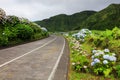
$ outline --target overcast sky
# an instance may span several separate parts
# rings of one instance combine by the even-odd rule
[[[78,12],[86,10],[93,10],[98,11],[108,6],[109,4],[114,3],[120,4],[120,0],[0,0],[0,8],[4,9],[5,10],[7,15],[16,15],[16,16],[28,18],[29,20],[33,20],[32,21],[45,19],[55,15],[62,14],[68,14],[68,15]]]

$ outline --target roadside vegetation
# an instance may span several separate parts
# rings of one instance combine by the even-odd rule
[[[71,52],[70,57],[70,62],[71,67],[69,76],[70,78],[70,80],[119,80],[120,78],[120,29],[116,27],[111,30],[107,30],[103,31],[93,30],[91,31],[87,29],[81,29],[80,31],[70,32],[65,34],[65,37],[68,39]]]
[[[20,18],[16,16],[5,15],[7,14],[3,11],[5,10],[0,9],[0,14],[1,12],[0,17],[0,47],[8,46],[18,44],[25,42],[27,42],[40,39],[44,38],[49,36],[49,35],[46,29],[41,27],[35,23],[32,22],[27,19],[23,18]]]

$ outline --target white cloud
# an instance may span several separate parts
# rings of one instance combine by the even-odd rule
[[[8,15],[15,15],[20,17],[24,17],[29,19],[32,20],[39,20],[47,18],[51,16],[52,16],[63,13],[66,14],[74,14],[72,13],[79,12],[85,10],[100,10],[106,7],[110,4],[113,3],[120,3],[120,0],[0,0],[0,7],[4,9]]]

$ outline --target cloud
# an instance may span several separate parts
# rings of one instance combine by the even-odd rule
[[[21,17],[23,17],[27,18],[31,20],[41,20],[47,18],[51,17],[49,16],[53,16],[55,15],[64,13],[65,14],[71,14],[85,10],[96,10],[98,11],[108,6],[109,4],[114,3],[120,3],[120,0],[48,0],[50,1],[46,0],[0,0],[0,7],[4,9],[8,15],[15,15]]]

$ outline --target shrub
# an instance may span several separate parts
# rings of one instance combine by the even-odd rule
[[[8,42],[8,38],[3,36],[0,36],[0,46],[7,46],[9,41]]]
[[[120,65],[116,65],[115,67],[116,73],[117,71],[117,75],[120,79]]]
[[[48,35],[49,37],[49,35],[46,29],[44,28],[42,28],[38,25],[37,24],[30,21],[28,19],[22,18],[16,17],[18,16],[10,15],[6,16],[6,14],[0,7],[0,46],[12,45],[16,44],[21,43],[24,41],[29,40],[27,41],[35,40],[47,37]]]
[[[112,34],[114,39],[120,39],[120,29],[116,27],[114,29],[113,27],[112,33],[114,34]]]
[[[16,30],[17,28],[17,37],[23,40],[26,40],[31,39],[34,33],[32,28],[27,25],[23,24],[19,24],[15,26],[17,26]]]
[[[40,26],[35,23],[31,22],[28,22],[30,23],[26,25],[29,25],[34,31],[34,33],[40,33],[42,31]]]
[[[110,40],[111,39],[113,39],[112,33],[113,34],[111,30],[107,30],[100,34],[100,37],[103,37]]]
[[[98,50],[94,50],[92,51],[93,55],[92,56],[92,60],[91,65],[95,74],[100,75],[101,74],[105,76],[105,77],[109,76],[109,75],[112,71],[113,70],[113,66],[115,65],[117,58],[115,56],[117,55],[114,53],[112,53],[108,50],[110,49],[105,49],[104,51]]]
[[[4,25],[6,27],[13,27],[18,24],[20,23],[20,21],[19,17],[15,16],[6,16],[6,21]]]
[[[87,29],[82,29],[77,33],[73,34],[72,36],[81,41],[84,42],[84,38],[92,33],[91,32],[91,31]]]
[[[17,32],[16,28],[12,28],[6,27],[5,28],[2,34],[3,34],[3,36],[7,37],[9,41],[15,40],[17,37]]]
[[[77,71],[86,71],[87,72],[88,71],[88,67],[89,61],[86,56],[82,55],[78,55],[74,56],[74,59],[72,61],[73,69]]]

